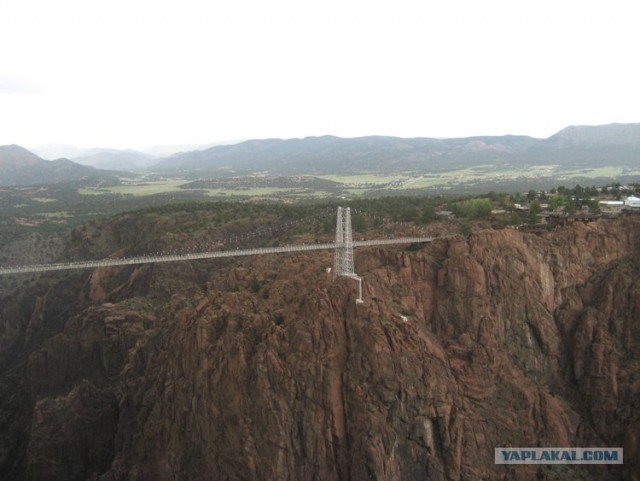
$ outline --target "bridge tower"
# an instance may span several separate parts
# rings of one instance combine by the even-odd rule
[[[354,275],[353,250],[353,246],[351,222],[350,208],[346,208],[338,207],[337,215],[336,234],[336,238],[335,242],[337,245],[335,255],[335,276],[350,276]]]
[[[338,207],[337,215],[336,234],[336,249],[335,254],[334,277],[341,276],[352,278],[358,281],[359,287],[359,295],[355,303],[363,303],[362,296],[362,278],[357,275],[354,271],[353,244],[350,208],[346,208]]]

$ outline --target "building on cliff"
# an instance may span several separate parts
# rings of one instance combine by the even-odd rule
[[[606,214],[620,214],[625,205],[625,201],[611,200],[599,200],[599,206],[602,212]]]
[[[625,200],[625,207],[636,209],[640,209],[640,198],[637,197],[633,195],[628,197]]]

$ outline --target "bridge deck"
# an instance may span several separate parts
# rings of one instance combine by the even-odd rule
[[[98,260],[20,266],[8,267],[0,267],[0,275],[30,273],[114,266],[194,260],[256,255],[331,249],[335,249],[341,245],[337,243],[323,243],[319,244],[295,245],[249,249],[242,249],[184,254],[153,256],[145,256],[126,258],[110,258]],[[353,241],[353,247],[360,247],[430,242],[434,239],[430,237],[410,237],[406,238]]]

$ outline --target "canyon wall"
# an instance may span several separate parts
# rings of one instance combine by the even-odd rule
[[[208,271],[192,263],[97,269],[60,282],[52,277],[29,297],[3,300],[0,465],[2,479],[134,481],[143,480],[390,480],[571,479],[640,481],[640,219],[631,218],[574,225],[536,236],[506,229],[435,241],[414,249],[356,249],[356,270],[363,278],[364,304],[356,304],[357,283],[349,278],[334,279],[325,269],[332,264],[332,252],[255,257],[224,264],[207,263]],[[624,466],[495,466],[494,447],[623,446]]]

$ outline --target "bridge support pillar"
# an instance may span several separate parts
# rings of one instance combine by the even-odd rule
[[[351,278],[358,281],[359,289],[359,294],[356,303],[363,303],[362,294],[362,278],[357,275],[354,271],[353,244],[350,208],[346,208],[338,207],[337,215],[336,234],[336,244],[334,274],[335,277],[342,276]]]

